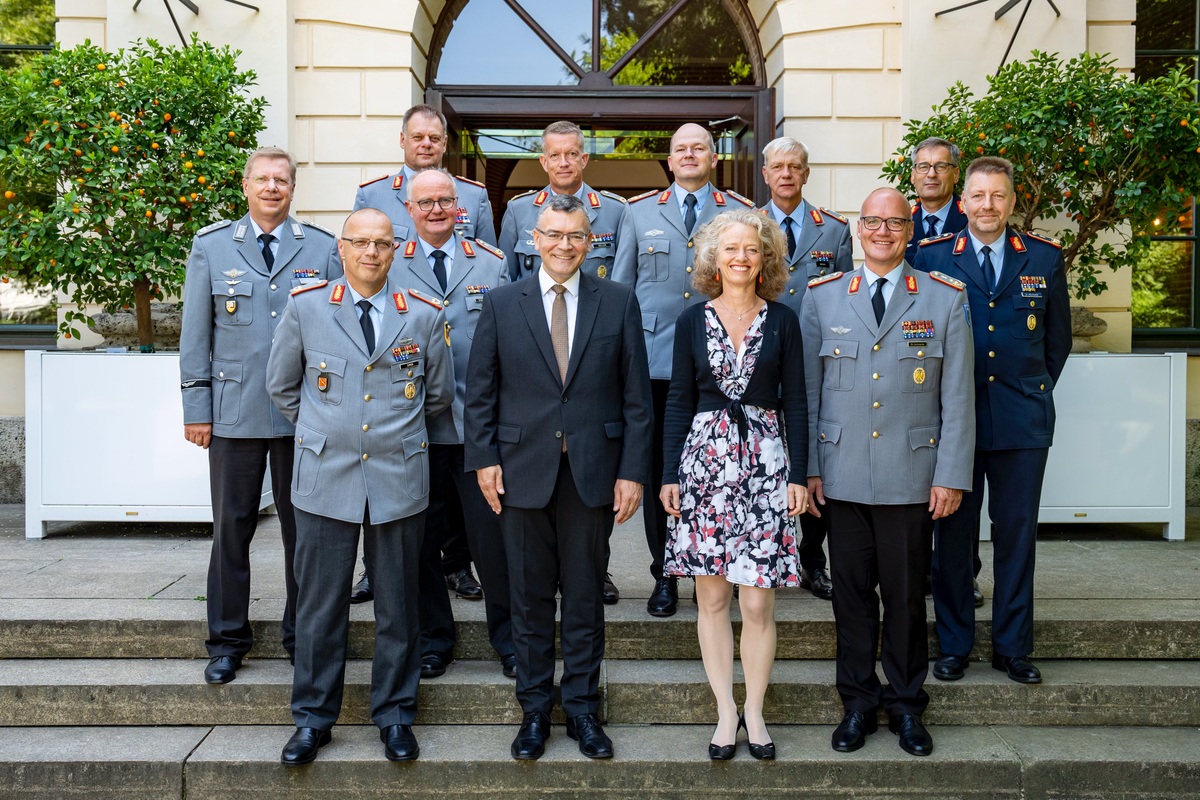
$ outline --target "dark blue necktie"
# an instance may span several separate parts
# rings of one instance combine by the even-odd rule
[[[432,251],[432,256],[434,260],[433,271],[442,291],[445,292],[447,284],[447,277],[445,263],[446,253],[440,249]]]
[[[364,337],[368,353],[373,353],[375,346],[375,333],[373,324],[370,315],[371,303],[365,299],[360,301],[356,304],[361,311],[359,320],[361,329]]]
[[[926,225],[926,233],[928,238],[936,237],[937,233],[937,218],[933,216],[927,216],[925,221]]]
[[[268,270],[273,269],[274,257],[270,246],[275,238],[272,234],[264,233],[258,237],[261,243],[261,250],[263,258]]]
[[[885,310],[884,287],[887,282],[887,278],[879,278],[876,282],[875,294],[872,298],[872,305],[877,324],[881,324]]]
[[[788,258],[790,260],[794,257],[796,246],[796,240],[793,228],[794,220],[789,215],[783,219],[783,225],[786,235],[787,240]]]
[[[989,294],[994,292],[996,282],[996,278],[993,264],[991,258],[992,249],[988,246],[984,246],[981,250],[983,257],[982,266],[982,270],[984,278]]]
[[[684,200],[686,208],[684,219],[684,225],[686,231],[690,237],[696,222],[696,209],[697,200],[694,194],[688,194]]]

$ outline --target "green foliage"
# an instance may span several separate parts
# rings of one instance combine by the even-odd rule
[[[137,306],[142,345],[152,345],[148,302],[179,291],[193,234],[210,222],[244,213],[240,179],[242,166],[263,127],[264,99],[247,97],[256,75],[237,69],[234,52],[192,38],[191,47],[164,47],[152,40],[110,54],[88,43],[66,50],[57,49],[0,78],[0,180],[5,186],[0,217],[0,269],[26,284],[63,290],[80,307],[95,303],[111,308]],[[91,321],[74,311],[62,325],[61,334],[78,336],[77,323]]]
[[[1190,276],[1191,253],[1189,244],[1177,241],[1153,241],[1138,261],[1132,274],[1132,290],[1131,311],[1133,326],[1137,328],[1169,328],[1186,326],[1190,317],[1187,307],[1191,304],[1190,280],[1183,286],[1171,285],[1181,276]]]
[[[53,0],[3,0],[0,4],[0,43],[10,45],[15,44],[48,45],[54,42],[54,27],[56,19]],[[37,55],[31,54],[19,53],[0,53],[0,70],[11,69]]]
[[[1002,156],[1014,162],[1017,203],[1012,225],[1026,232],[1041,224],[1062,241],[1072,294],[1079,299],[1101,293],[1106,287],[1098,268],[1105,263],[1114,270],[1134,264],[1146,247],[1155,219],[1200,191],[1200,112],[1196,100],[1197,82],[1182,68],[1138,84],[1117,71],[1111,58],[1085,54],[1065,62],[1052,54],[1035,52],[1028,61],[1009,63],[989,80],[989,92],[977,99],[961,82],[950,89],[947,97],[926,120],[909,121],[901,149],[884,166],[884,176],[911,194],[912,147],[928,136],[940,136],[958,144],[966,160],[982,155]]]

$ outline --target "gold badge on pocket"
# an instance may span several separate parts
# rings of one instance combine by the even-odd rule
[[[225,301],[225,308],[228,314],[234,314],[237,309],[237,300],[232,298]]]
[[[913,379],[915,384],[919,385],[923,384],[926,378],[926,371],[921,367],[917,367],[913,373]]]
[[[1032,331],[1036,329],[1037,323],[1036,315],[1030,314],[1027,319],[1027,324],[1028,330]]]
[[[405,385],[404,394],[406,399],[410,400],[414,399],[416,395],[416,391],[415,384],[411,382]]]

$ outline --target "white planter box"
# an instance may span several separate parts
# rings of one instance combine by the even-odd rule
[[[27,351],[25,365],[26,418],[26,538],[44,538],[48,521],[212,522],[207,452],[184,440],[177,353],[154,354],[41,351]],[[264,478],[260,510],[273,503],[268,476]]]

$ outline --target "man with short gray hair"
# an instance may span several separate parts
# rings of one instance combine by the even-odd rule
[[[966,227],[967,222],[961,198],[954,191],[959,179],[961,154],[959,147],[945,138],[929,137],[919,142],[914,151],[912,172],[910,178],[919,199],[912,207],[913,231],[906,250],[906,259],[910,264],[914,263],[918,244],[921,240],[949,233],[957,233]]]

